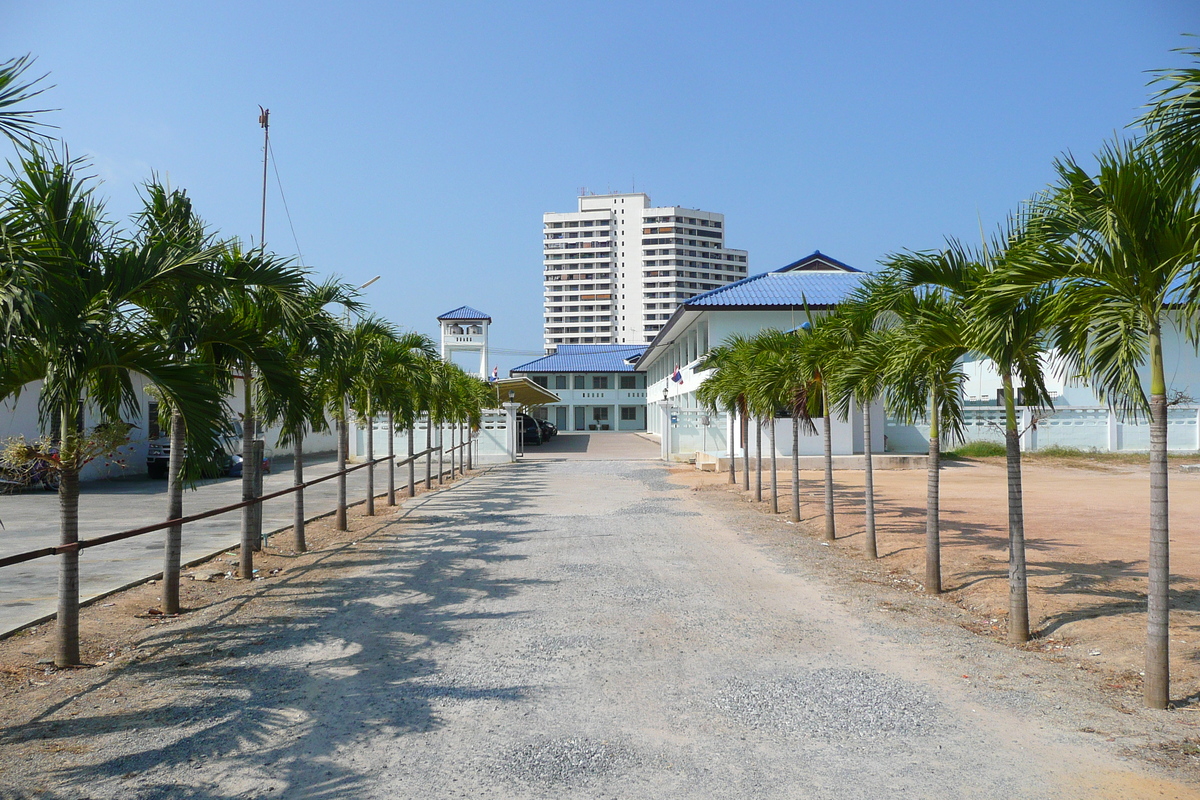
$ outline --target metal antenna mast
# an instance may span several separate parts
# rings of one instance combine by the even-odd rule
[[[262,205],[260,231],[260,247],[265,248],[265,226],[268,172],[269,136],[269,117],[270,111],[260,105],[260,112],[259,122],[264,131],[263,183],[262,188]]]

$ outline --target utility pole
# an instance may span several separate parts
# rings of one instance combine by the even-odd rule
[[[269,136],[269,109],[265,109],[260,105],[260,112],[259,122],[264,131],[264,147],[262,192],[260,238],[260,247],[265,248],[265,226],[268,172]]]

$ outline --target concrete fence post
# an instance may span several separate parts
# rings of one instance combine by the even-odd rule
[[[517,415],[520,405],[516,403],[504,403],[503,405],[506,415],[507,436],[506,439],[507,449],[510,462],[515,462],[517,459],[517,437],[519,433],[517,429]]]
[[[1116,413],[1112,408],[1107,408],[1107,447],[1110,452],[1117,452],[1120,448],[1120,423]]]

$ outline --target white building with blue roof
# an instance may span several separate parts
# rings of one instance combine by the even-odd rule
[[[694,394],[709,372],[697,369],[698,362],[707,351],[735,334],[752,336],[766,329],[793,330],[806,321],[808,313],[823,314],[852,293],[860,284],[865,273],[817,251],[779,269],[756,275],[684,300],[638,361],[637,369],[646,374],[647,430],[662,436],[665,419],[672,429],[672,453],[700,450],[690,443],[702,443],[708,452],[729,451],[725,415],[708,415],[700,406]],[[833,421],[832,434],[835,455],[863,453],[861,409],[855,409],[847,422]],[[777,420],[777,444],[781,455],[791,455],[790,418]],[[872,409],[878,440],[871,444],[876,453],[884,451],[884,419],[881,406]],[[822,452],[821,436],[801,438],[801,455],[816,455]],[[734,441],[734,452],[740,451],[741,443]],[[680,380],[673,379],[677,368]]]
[[[514,376],[524,376],[559,395],[560,403],[532,408],[530,413],[535,417],[553,422],[560,431],[641,431],[646,429],[646,400],[645,375],[635,371],[635,363],[645,350],[645,346],[603,344],[586,345],[559,345],[555,353],[518,366],[509,372]]]

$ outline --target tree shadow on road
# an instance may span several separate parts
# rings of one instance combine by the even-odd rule
[[[248,792],[256,796],[272,789],[305,798],[349,797],[367,793],[369,773],[343,756],[368,740],[381,743],[438,728],[443,723],[438,710],[453,702],[507,703],[525,699],[534,688],[496,679],[493,673],[444,674],[432,648],[462,643],[476,626],[500,623],[520,612],[487,610],[488,601],[507,599],[546,581],[498,576],[495,566],[524,557],[508,552],[532,528],[519,517],[535,485],[534,477],[515,474],[502,484],[464,485],[413,499],[401,519],[258,587],[251,595],[221,599],[205,616],[206,624],[163,625],[149,633],[138,651],[145,654],[122,670],[120,678],[162,698],[150,711],[104,714],[115,680],[105,680],[29,722],[0,730],[0,745],[54,739],[65,753],[103,742],[109,756],[93,762],[85,756],[46,772],[73,786],[104,786],[106,795],[119,788],[136,797],[216,798]]]

